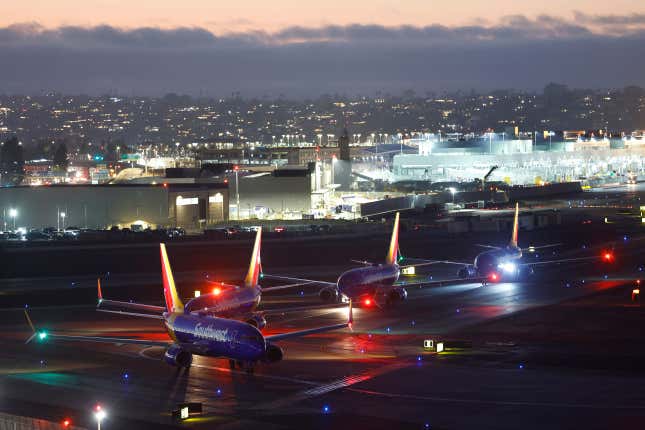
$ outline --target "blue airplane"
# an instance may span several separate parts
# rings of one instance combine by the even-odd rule
[[[511,237],[509,243],[503,247],[479,244],[476,246],[488,249],[477,255],[472,263],[446,260],[433,262],[463,266],[456,272],[459,279],[470,279],[481,281],[484,285],[490,282],[511,281],[532,275],[534,271],[534,267],[569,262],[576,262],[599,259],[605,262],[612,262],[614,258],[612,252],[604,251],[601,256],[591,256],[553,260],[537,261],[521,261],[526,251],[532,253],[539,249],[550,248],[561,245],[560,243],[522,248],[518,246],[519,220],[519,204],[516,202]]]
[[[164,361],[173,366],[186,368],[190,367],[194,355],[228,358],[231,368],[239,367],[251,374],[257,362],[273,363],[283,359],[283,350],[273,342],[350,327],[351,330],[353,322],[351,301],[348,307],[349,314],[347,322],[304,330],[268,336],[264,336],[255,326],[242,321],[192,313],[187,311],[178,295],[173,276],[164,244],[160,244],[164,299],[166,304],[165,312],[161,315],[151,315],[151,317],[161,319],[170,337],[170,341],[162,341],[90,336],[76,336],[55,334],[35,328],[26,309],[25,314],[33,333],[25,342],[29,344],[34,338],[40,341],[57,340],[157,346],[165,348]]]
[[[268,311],[257,311],[263,292],[285,289],[291,286],[285,285],[277,287],[261,287],[259,283],[262,276],[261,253],[261,243],[262,227],[257,230],[252,254],[248,269],[242,285],[233,285],[220,282],[209,282],[213,287],[211,292],[190,299],[184,307],[186,313],[212,316],[243,321],[261,330],[266,326],[266,316],[270,314],[282,314],[294,309],[276,309]],[[125,308],[154,313],[160,315],[167,311],[166,307],[145,304],[104,299],[100,279],[98,279],[98,311],[144,317],[149,317],[151,314],[135,313],[104,309],[105,305],[121,308]]]
[[[343,272],[335,283],[331,282],[274,275],[263,275],[268,279],[273,279],[291,282],[301,282],[301,284],[295,284],[288,286],[280,286],[282,288],[312,284],[324,285],[319,292],[320,299],[327,302],[336,302],[340,300],[353,300],[367,306],[375,304],[381,307],[394,304],[406,299],[408,294],[404,286],[396,284],[400,274],[400,270],[406,267],[421,266],[440,263],[433,261],[425,261],[421,263],[403,266],[398,265],[403,259],[400,253],[399,246],[399,213],[397,212],[395,217],[389,249],[384,264],[373,264],[362,261],[357,263],[365,264],[365,267],[356,268]]]

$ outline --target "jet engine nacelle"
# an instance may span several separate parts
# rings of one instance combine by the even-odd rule
[[[477,274],[476,268],[472,265],[467,265],[458,270],[457,276],[460,278],[468,278],[475,277]]]
[[[254,314],[253,316],[245,321],[246,323],[255,327],[260,330],[262,330],[266,325],[266,320],[262,315],[258,314]]]
[[[267,344],[265,356],[265,361],[269,363],[272,363],[280,361],[283,359],[283,350],[279,347],[275,345],[271,344]]]
[[[333,287],[324,287],[319,293],[320,299],[326,302],[338,302],[339,298],[339,294],[337,289]]]
[[[402,301],[407,299],[408,294],[406,289],[401,287],[392,288],[390,287],[380,287],[375,292],[374,299],[378,306],[381,307],[394,305]]]
[[[176,345],[172,345],[165,351],[163,359],[166,363],[173,366],[178,367],[183,367],[187,368],[191,366],[192,360],[192,354],[184,349]]]

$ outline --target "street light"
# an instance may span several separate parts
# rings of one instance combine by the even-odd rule
[[[449,190],[452,195],[452,202],[454,205],[455,200],[455,196],[456,190],[454,187],[450,187],[452,188],[449,188]]]
[[[15,232],[16,226],[16,218],[18,214],[18,212],[16,209],[12,208],[9,212],[10,217],[13,219],[13,229]]]
[[[65,228],[65,221],[66,213],[64,212],[60,212],[60,214],[59,214],[62,220],[62,227],[64,231]]]
[[[96,405],[94,413],[94,416],[97,422],[97,430],[101,430],[101,424],[102,420],[106,418],[107,415],[100,405]]]
[[[235,180],[236,196],[236,211],[237,215],[236,219],[239,220],[240,218],[240,212],[239,205],[240,207],[239,197],[238,176],[239,166],[236,165],[234,168],[236,181]]]

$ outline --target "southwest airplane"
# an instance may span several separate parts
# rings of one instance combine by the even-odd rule
[[[247,273],[242,286],[238,286],[217,282],[213,283],[214,287],[211,293],[201,295],[188,301],[184,307],[186,313],[212,316],[240,320],[256,327],[261,330],[266,326],[265,316],[270,313],[282,313],[286,310],[275,310],[259,312],[257,310],[263,292],[287,288],[286,286],[263,288],[258,284],[262,275],[261,254],[261,239],[262,229],[258,228],[256,235],[253,250]],[[98,283],[98,307],[109,305],[157,313],[160,315],[168,309],[160,306],[104,299],[99,278]],[[100,311],[138,316],[148,316],[148,314],[137,314],[111,310],[99,309]]]
[[[597,259],[599,257],[585,257],[523,263],[519,262],[523,256],[523,251],[533,252],[538,249],[554,247],[561,244],[554,244],[525,248],[519,248],[518,243],[519,219],[519,204],[516,202],[511,239],[506,247],[499,247],[488,245],[476,245],[490,249],[477,255],[472,264],[463,262],[449,261],[441,261],[444,263],[464,266],[457,273],[458,278],[480,278],[485,285],[487,281],[496,281],[517,279],[525,275],[533,275],[533,266]],[[612,253],[605,251],[600,258],[606,262],[611,262],[614,258]]]
[[[320,284],[325,286],[318,292],[322,300],[329,302],[337,301],[342,298],[353,300],[359,300],[364,304],[369,306],[373,301],[379,306],[393,304],[406,299],[408,294],[405,288],[395,284],[399,277],[401,268],[441,263],[437,261],[427,261],[423,263],[407,266],[399,266],[399,262],[403,259],[400,254],[398,241],[399,233],[399,213],[397,212],[395,218],[389,249],[386,258],[385,264],[371,265],[349,270],[341,274],[336,283],[330,282],[272,275],[264,275],[266,278],[294,282],[303,282],[299,284],[294,284],[290,286],[283,286],[275,288],[284,288],[294,286],[310,284]]]
[[[349,314],[348,321],[344,323],[270,336],[265,336],[254,326],[245,322],[206,315],[195,314],[188,311],[179,298],[164,244],[160,244],[162,273],[166,307],[163,315],[149,315],[150,318],[162,319],[171,341],[162,341],[104,337],[59,335],[36,330],[26,310],[25,315],[33,333],[26,342],[27,344],[35,338],[41,341],[51,338],[56,340],[81,341],[120,344],[132,344],[165,347],[164,361],[172,366],[188,368],[192,362],[193,355],[228,358],[231,368],[238,366],[245,369],[248,373],[252,373],[256,363],[261,362],[270,363],[280,361],[283,357],[283,350],[274,344],[276,341],[350,327],[353,323],[351,301],[349,305]]]

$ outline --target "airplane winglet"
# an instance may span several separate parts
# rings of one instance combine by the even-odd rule
[[[37,332],[27,311],[27,309],[24,309],[24,313],[27,321],[32,331],[32,335],[25,341],[25,345],[26,344],[30,343],[36,336]]]
[[[101,304],[103,300],[100,278],[97,278],[97,283],[98,297],[98,301],[97,306],[98,308]]]

